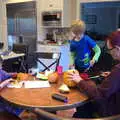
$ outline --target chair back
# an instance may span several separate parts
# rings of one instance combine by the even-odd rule
[[[38,62],[44,67],[42,71],[43,72],[46,70],[50,70],[50,69],[54,64],[55,66],[55,70],[57,70],[57,67],[59,64],[61,56],[61,53],[54,53],[56,52],[52,53],[40,52],[36,52],[37,59],[37,63]],[[47,63],[43,63],[45,62],[40,59],[51,59],[55,61],[53,61],[48,65],[45,64]]]
[[[13,44],[13,52],[18,53],[25,53],[27,56],[28,52],[28,45],[22,44]]]
[[[98,118],[71,118],[61,117],[56,115],[49,112],[47,112],[43,110],[37,108],[32,111],[37,114],[40,118],[43,118],[40,120],[44,119],[42,120],[120,120],[120,114],[118,115],[108,117]]]
[[[16,62],[18,67],[18,64],[20,64],[20,68],[17,69],[18,72],[19,70],[23,72],[28,72],[28,62],[27,64],[28,56],[28,45],[24,44],[13,44],[13,52],[18,53],[16,54],[24,53],[25,54],[24,58],[24,62],[22,58],[22,60],[18,59]],[[15,64],[14,63],[14,65],[15,65]]]

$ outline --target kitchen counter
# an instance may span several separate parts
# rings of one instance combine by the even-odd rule
[[[45,43],[47,44],[42,43],[39,41],[37,41],[37,44],[41,45],[50,46],[60,46],[69,45],[67,43],[63,44],[53,43]]]

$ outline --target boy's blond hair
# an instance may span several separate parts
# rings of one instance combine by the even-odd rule
[[[74,34],[78,35],[85,32],[86,26],[84,22],[85,21],[80,20],[76,20],[74,21],[73,21],[71,26],[71,30]]]

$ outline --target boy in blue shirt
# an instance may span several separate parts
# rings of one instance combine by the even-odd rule
[[[93,66],[98,60],[101,53],[101,51],[99,47],[95,42],[94,40],[93,40],[88,36],[84,34],[85,30],[85,24],[84,22],[80,20],[76,20],[75,22],[74,20],[71,26],[71,34],[70,47],[71,55],[70,64],[70,68],[74,68],[75,66],[75,70],[76,69],[80,72],[84,72],[88,70],[89,70],[89,68]],[[94,56],[92,58],[91,54],[91,50],[95,51],[94,52]]]

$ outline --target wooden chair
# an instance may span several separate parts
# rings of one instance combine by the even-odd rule
[[[118,115],[108,117],[100,118],[88,118],[90,119],[86,118],[64,118],[51,113],[44,111],[40,109],[37,108],[32,111],[37,114],[39,117],[40,115],[40,120],[120,120],[120,114]]]
[[[56,71],[57,69],[58,64],[59,66],[59,62],[61,57],[61,53],[54,53],[56,52],[52,53],[40,52],[36,52],[37,59],[37,63],[38,61],[43,67],[42,71],[40,72],[44,72],[46,70],[50,70],[50,68],[54,65],[56,65],[55,68]],[[49,65],[45,63],[43,63],[45,62],[40,59],[52,59],[53,60]]]
[[[5,112],[0,112],[0,120],[22,120],[20,118],[15,115],[14,115],[11,113],[4,111]]]

